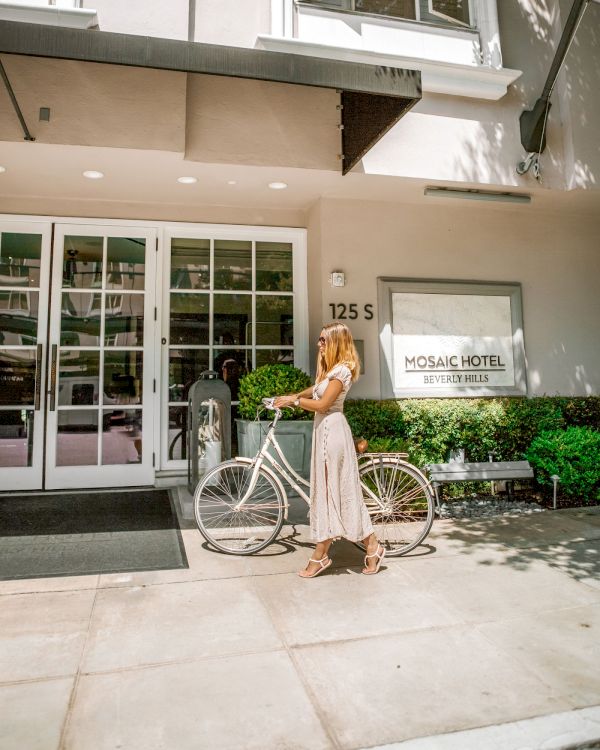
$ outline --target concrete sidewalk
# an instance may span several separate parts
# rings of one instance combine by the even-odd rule
[[[183,529],[190,570],[0,582],[0,746],[1,750],[208,749],[348,749],[387,746],[419,750],[455,748],[557,748],[600,737],[600,712],[588,709],[600,703],[600,508],[539,513],[515,518],[436,522],[426,544],[409,557],[388,560],[377,577],[360,576],[361,557],[355,546],[339,541],[331,550],[336,566],[312,581],[295,575],[311,552],[305,524],[286,528],[282,540],[254,558],[236,558],[209,552],[195,528]],[[553,726],[557,727],[556,744],[547,744]]]

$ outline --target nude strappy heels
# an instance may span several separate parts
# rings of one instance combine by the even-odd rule
[[[319,561],[310,557],[309,562],[319,563],[321,567],[316,569],[313,573],[304,575],[302,575],[302,571],[297,574],[303,578],[311,578],[315,577],[320,574],[325,570],[333,563],[326,553]],[[327,562],[323,561],[327,560]]]
[[[365,569],[368,564],[366,559],[376,557],[378,558],[376,566],[373,570],[364,570],[361,572],[365,575],[373,575],[379,572],[379,570],[385,556],[385,548],[379,544],[376,552],[370,555],[365,555]]]

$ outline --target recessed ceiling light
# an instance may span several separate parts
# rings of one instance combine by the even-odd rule
[[[237,183],[237,181],[235,180],[228,180],[227,183],[229,185],[236,185]]]
[[[102,172],[94,170],[87,170],[83,172],[83,176],[89,179],[101,179],[105,176]]]
[[[0,173],[4,173],[6,170],[6,168],[2,166],[0,166]]]
[[[182,184],[193,184],[198,182],[198,180],[196,177],[188,176],[183,176],[178,178],[177,177],[177,181]]]
[[[269,189],[278,190],[285,189],[288,187],[287,183],[279,181],[275,181],[268,184]]]

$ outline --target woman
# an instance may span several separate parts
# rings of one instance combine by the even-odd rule
[[[386,550],[378,543],[362,494],[352,434],[343,413],[343,403],[352,383],[358,379],[360,372],[359,360],[350,330],[342,323],[331,323],[322,329],[318,342],[317,373],[315,386],[300,393],[275,398],[275,405],[279,408],[294,406],[315,412],[312,447],[310,524],[313,540],[317,542],[314,557],[310,558],[307,567],[298,574],[304,578],[316,577],[332,564],[327,552],[335,537],[344,537],[354,542],[361,540],[367,549],[362,573],[368,575],[378,573]]]

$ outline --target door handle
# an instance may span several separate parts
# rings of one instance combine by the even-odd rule
[[[54,411],[56,407],[56,391],[57,349],[57,345],[53,343],[51,351],[51,360],[50,383],[50,389],[49,393],[50,397],[49,411]]]
[[[43,348],[42,344],[38,344],[36,354],[35,384],[35,404],[34,408],[37,412],[40,408],[41,400],[41,378],[42,358]]]

